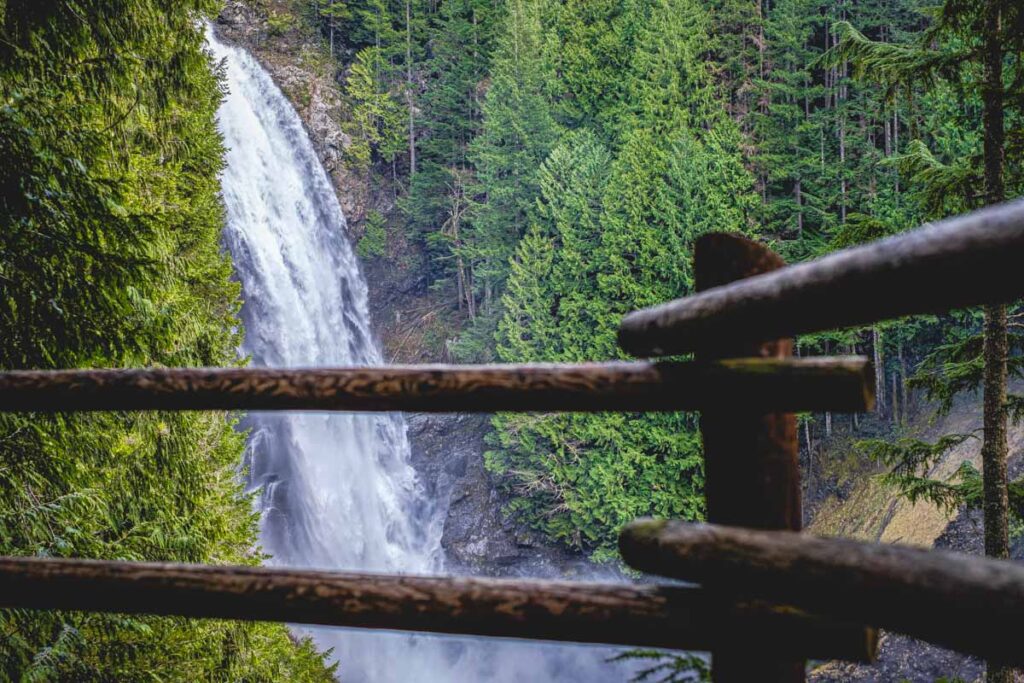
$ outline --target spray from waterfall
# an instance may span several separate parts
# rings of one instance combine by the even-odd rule
[[[343,212],[297,114],[261,66],[244,50],[221,43],[209,30],[209,44],[215,58],[225,62],[228,93],[217,117],[227,150],[222,185],[228,220],[224,238],[243,288],[244,352],[255,366],[283,367],[381,364],[382,359],[369,328],[366,285],[346,236]],[[400,415],[252,413],[244,422],[250,433],[246,462],[250,487],[258,492],[262,545],[275,565],[420,574],[439,573],[445,568],[440,539],[444,512],[427,499],[410,464],[405,422]],[[606,663],[609,649],[310,628],[320,647],[333,648],[344,680],[353,682],[510,681],[623,681],[629,677],[623,668]]]

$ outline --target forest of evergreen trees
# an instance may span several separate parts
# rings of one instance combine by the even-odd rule
[[[1005,134],[997,145],[1002,161],[1002,199],[1021,193],[1022,19],[1013,2],[886,0],[318,0],[300,5],[341,59],[356,55],[346,80],[356,128],[379,172],[400,176],[401,231],[430,252],[430,281],[461,320],[452,354],[461,361],[576,361],[616,357],[615,330],[622,313],[690,292],[689,256],[694,237],[710,230],[738,231],[770,242],[792,262],[879,238],[996,201],[986,185],[984,104],[987,7],[1002,15],[996,32]],[[639,514],[699,517],[702,511],[700,446],[693,416],[511,415],[496,417],[486,464],[514,497],[510,511],[552,536],[602,557],[613,557],[615,530]],[[880,420],[857,447],[892,471],[888,480],[913,498],[924,497],[948,506],[980,502],[980,474],[967,462],[955,481],[939,482],[920,476],[921,468],[970,435],[952,435],[932,445],[902,433],[916,395],[948,411],[953,398],[981,387],[984,372],[981,310],[801,338],[800,354],[864,353],[876,362]],[[808,460],[834,429],[831,414],[804,417],[801,444]]]
[[[1024,193],[1024,12],[1015,0],[333,0],[251,1],[269,12],[272,31],[294,18],[318,35],[334,58],[349,109],[347,162],[391,183],[399,203],[390,225],[429,254],[429,285],[459,323],[451,355],[462,362],[580,361],[618,358],[615,332],[623,313],[691,292],[690,246],[705,231],[735,231],[769,242],[791,261],[799,261]],[[0,0],[0,368],[227,365],[238,364],[238,290],[218,244],[224,218],[216,179],[223,152],[213,119],[221,95],[216,67],[202,50],[202,22],[220,11],[216,0]],[[223,414],[0,415],[0,550],[2,554],[255,564],[256,521],[236,476],[244,439]],[[507,512],[549,536],[601,559],[612,559],[617,529],[639,515],[699,519],[703,514],[701,446],[694,415],[519,415],[495,416],[485,464],[513,500]],[[1024,399],[998,397],[999,367],[1019,375],[1019,311],[993,307],[801,338],[800,354],[863,353],[875,359],[880,413],[857,447],[890,471],[888,481],[905,494],[949,506],[993,504],[985,489],[999,483],[966,463],[952,481],[931,481],[921,468],[970,435],[951,434],[936,443],[919,442],[903,430],[915,398],[941,411],[983,385],[996,400],[986,412],[986,426],[1024,415]],[[3,677],[19,680],[333,680],[309,641],[294,642],[283,625],[14,611],[1,611]],[[807,415],[801,424],[804,458],[838,427],[831,415]],[[1003,441],[986,439],[986,463],[1007,459]],[[1010,508],[1023,511],[1024,489],[1009,485]],[[383,240],[379,214],[368,235]],[[373,258],[381,246],[366,243],[360,253]]]

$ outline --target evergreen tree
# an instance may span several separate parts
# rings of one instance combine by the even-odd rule
[[[629,310],[681,296],[693,288],[689,264],[693,240],[706,230],[749,230],[754,199],[751,178],[742,165],[736,130],[716,102],[698,50],[705,21],[696,3],[672,0],[635,8],[636,14],[618,20],[639,27],[622,100],[613,104],[617,119],[606,119],[602,131],[616,130],[614,158],[595,134],[584,129],[566,136],[543,163],[537,176],[540,198],[529,215],[533,227],[519,244],[511,269],[497,333],[499,358],[508,361],[575,361],[618,356],[615,337],[619,319]],[[509,508],[533,525],[578,547],[593,549],[597,558],[610,558],[618,528],[632,517],[646,514],[700,517],[703,509],[699,439],[693,415],[503,415],[495,418],[494,450],[487,455],[488,466],[517,497]],[[662,37],[654,27],[675,27]]]
[[[593,131],[606,145],[614,146],[620,136],[620,128],[632,80],[626,76],[634,49],[637,31],[642,18],[631,4],[616,0],[568,0],[562,4],[552,31],[553,47],[549,49],[559,76],[559,96],[555,105],[557,118],[572,129],[585,128]]]
[[[494,450],[487,453],[487,466],[516,497],[508,510],[533,526],[576,547],[592,550],[596,559],[612,559],[617,528],[637,515],[652,514],[698,518],[702,513],[699,439],[691,417],[674,415],[632,415],[514,414],[495,417]],[[613,303],[600,296],[599,276],[605,265],[600,245],[610,155],[592,133],[582,131],[572,134],[556,148],[540,169],[541,194],[534,224],[518,246],[503,300],[503,315],[498,327],[498,357],[505,361],[577,361],[615,354],[614,331],[618,318],[609,312]]]
[[[501,8],[488,0],[455,0],[443,3],[431,26],[431,54],[424,66],[424,73],[430,84],[419,100],[419,164],[417,174],[410,179],[408,195],[400,201],[414,239],[426,245],[430,258],[431,275],[436,287],[454,291],[450,297],[470,319],[474,318],[476,301],[471,276],[463,252],[474,171],[469,155],[470,142],[480,133],[484,95],[482,85],[487,75]]]
[[[114,366],[214,366],[236,364],[238,288],[218,244],[223,221],[217,176],[223,153],[214,118],[221,94],[210,59],[203,51],[202,21],[216,9],[216,2],[139,0],[61,2],[17,0],[0,4],[0,256],[0,367],[9,369]],[[71,415],[6,414],[0,420],[0,553],[12,556],[76,557],[202,563],[258,564],[255,516],[236,475],[244,444],[232,417],[219,413],[99,413]],[[333,672],[307,638],[294,643],[285,625],[6,609],[0,613],[0,677],[6,680],[333,680]]]
[[[346,154],[351,164],[358,169],[367,170],[376,151],[382,160],[393,163],[396,156],[405,146],[404,112],[401,107],[385,89],[382,77],[385,72],[380,48],[368,47],[359,51],[349,69],[345,93],[349,102],[350,119],[343,125],[352,142],[346,149]]]
[[[981,105],[979,144],[972,154],[945,165],[930,154],[923,144],[917,146],[904,162],[920,181],[932,186],[924,195],[935,199],[955,189],[969,186],[963,181],[983,169],[983,195],[979,197],[972,191],[958,196],[967,206],[998,203],[1006,199],[1006,111],[1020,100],[1021,82],[1008,73],[1018,62],[1024,47],[1024,12],[1018,3],[996,0],[970,4],[949,0],[942,7],[934,23],[915,44],[897,46],[869,40],[846,23],[841,28],[845,36],[836,56],[855,59],[860,72],[884,79],[891,85],[912,82],[951,82]],[[982,500],[985,522],[985,554],[1003,559],[1009,555],[1006,422],[1007,418],[1007,378],[1011,347],[1008,335],[1006,305],[992,305],[984,308],[982,339],[972,336],[943,347],[943,372],[932,376],[932,388],[948,397],[965,388],[983,388]],[[964,489],[933,482],[921,490],[919,470],[961,437],[956,435],[934,444],[909,443],[895,453],[888,449],[889,460],[903,460],[896,464],[897,481],[911,492],[937,491],[947,495]],[[990,664],[987,679],[993,681],[1013,681],[1013,670]],[[931,207],[939,210],[949,200],[945,198]]]
[[[471,265],[484,311],[490,310],[505,278],[508,261],[527,226],[528,213],[538,194],[537,169],[556,143],[559,132],[551,112],[549,97],[554,75],[544,56],[540,8],[538,0],[509,0],[503,33],[498,38],[491,68],[491,80],[483,106],[484,119],[481,133],[471,144],[470,157],[476,168],[480,201],[472,218],[472,224],[463,253]]]
[[[473,319],[458,341],[455,354],[466,360],[485,361],[493,356],[493,335],[500,313],[498,305],[508,271],[508,263],[528,224],[529,212],[537,196],[537,169],[557,141],[559,129],[553,117],[549,98],[555,75],[544,53],[540,2],[536,0],[510,0],[492,58],[491,77],[483,105],[483,123],[480,133],[470,144],[469,158],[475,169],[468,225],[454,254],[460,268],[465,270],[465,293]]]

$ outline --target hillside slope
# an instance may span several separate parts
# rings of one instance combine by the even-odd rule
[[[871,465],[856,462],[848,440],[841,439],[821,458],[825,465],[819,485],[828,490],[808,525],[808,531],[817,535],[850,537],[868,541],[940,548],[979,555],[983,554],[981,512],[968,510],[946,511],[928,502],[909,503],[878,481],[879,470]],[[980,680],[984,672],[984,663],[900,635],[883,634],[878,662],[870,667],[831,663],[818,668],[811,679],[819,683],[847,681],[896,681],[931,682],[943,677],[968,681]],[[981,428],[981,403],[977,396],[964,396],[957,401],[948,415],[934,421],[928,419],[929,409],[920,410],[907,429],[926,438],[936,438],[942,434],[971,432]],[[930,473],[934,478],[949,477],[966,459],[981,468],[980,438],[969,440],[947,453]],[[1008,435],[1011,479],[1019,477],[1024,467],[1024,424],[1009,426]],[[1013,555],[1019,560],[1022,556],[1019,542]]]

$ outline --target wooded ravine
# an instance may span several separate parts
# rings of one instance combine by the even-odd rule
[[[298,408],[412,408],[411,414],[243,413],[244,403],[210,403],[215,411],[133,411],[154,378],[142,375],[114,412],[23,412],[0,397],[0,556],[115,560],[637,582],[619,555],[619,531],[639,517],[704,521],[708,515],[701,418],[681,396],[665,393],[671,382],[714,383],[715,421],[746,418],[758,395],[724,396],[731,374],[692,366],[683,341],[664,366],[631,364],[623,317],[697,292],[694,247],[707,232],[740,234],[797,264],[1024,196],[1024,3],[1003,0],[0,0],[0,370],[518,364],[504,375],[466,373],[434,395],[432,369],[385,369],[299,386],[270,373],[261,379],[268,404],[294,391]],[[794,357],[865,356],[876,388],[872,413],[800,412],[797,425],[804,526],[813,534],[940,547],[1016,562],[1024,558],[1023,308],[1010,302],[796,336]],[[711,680],[707,656],[694,653],[412,637],[259,622],[0,608],[0,681],[72,681]],[[885,634],[876,664],[809,663],[810,680],[1014,681],[1014,670]],[[425,415],[450,408],[489,410],[507,385],[549,390],[535,410],[474,417]],[[656,412],[548,412],[577,399],[581,410],[620,410],[623,390],[648,397]],[[861,362],[847,360],[847,404],[859,405]],[[543,363],[594,363],[550,384]],[[353,403],[321,405],[315,393],[350,391]],[[955,272],[965,289],[979,272],[969,262]],[[884,310],[875,287],[856,306]],[[601,382],[611,403],[601,403],[588,382]],[[202,374],[174,377],[205,390]],[[816,307],[854,306],[818,298]]]

